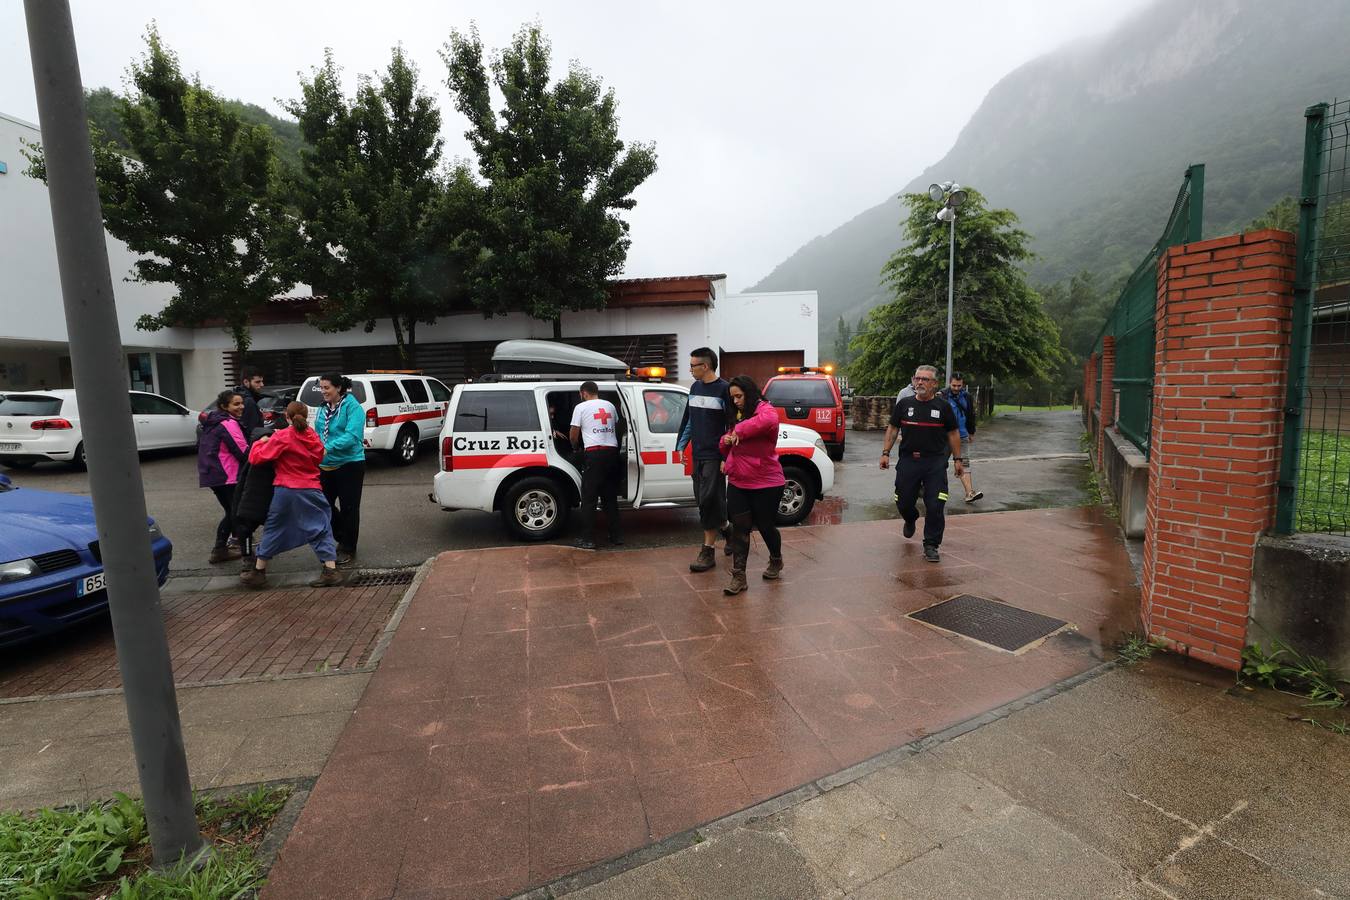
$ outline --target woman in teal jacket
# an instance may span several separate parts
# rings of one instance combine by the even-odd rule
[[[350,394],[351,381],[337,371],[320,376],[319,385],[324,401],[318,412],[315,427],[324,445],[325,455],[320,465],[320,480],[323,492],[332,508],[332,528],[337,546],[337,564],[349,565],[356,553],[359,534],[360,508],[365,471],[364,436],[365,413],[359,401]]]

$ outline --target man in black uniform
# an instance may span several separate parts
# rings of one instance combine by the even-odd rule
[[[904,521],[903,533],[906,538],[913,537],[918,513],[916,502],[921,488],[925,503],[924,552],[926,560],[937,563],[945,525],[944,505],[948,497],[946,462],[949,453],[955,461],[955,473],[959,479],[963,474],[958,425],[955,415],[946,400],[936,395],[937,373],[933,366],[921,366],[916,369],[913,381],[915,396],[896,403],[885,436],[879,467],[884,470],[889,467],[892,448],[899,434],[899,456],[896,466],[895,499],[899,513]]]

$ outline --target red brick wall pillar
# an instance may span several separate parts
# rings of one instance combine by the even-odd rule
[[[1095,430],[1093,424],[1094,409],[1096,401],[1096,386],[1097,354],[1094,352],[1089,355],[1085,367],[1084,403],[1085,413],[1085,430],[1091,433],[1093,437],[1093,445],[1095,448]]]
[[[1294,260],[1294,241],[1289,233],[1267,230],[1174,247],[1159,262],[1154,383],[1141,614],[1148,634],[1168,641],[1178,651],[1229,669],[1238,669],[1246,636],[1255,541],[1273,523],[1289,348]]]
[[[1097,459],[1100,466],[1103,459],[1105,436],[1105,430],[1114,423],[1114,405],[1115,393],[1113,384],[1115,357],[1115,337],[1111,335],[1104,335],[1101,357],[1101,414],[1096,436]]]

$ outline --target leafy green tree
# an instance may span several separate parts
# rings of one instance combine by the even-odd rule
[[[956,224],[953,363],[958,370],[996,379],[1046,377],[1060,363],[1059,330],[1043,309],[1040,296],[1028,286],[1021,265],[1031,257],[1027,233],[1017,227],[1017,217],[1009,209],[987,209],[983,195],[970,188]],[[925,194],[906,194],[909,213],[901,228],[906,244],[883,266],[882,277],[896,299],[873,310],[851,345],[856,352],[849,374],[858,387],[890,393],[907,383],[916,364],[941,364],[945,357],[948,269],[948,226],[934,219],[940,207]]]
[[[633,191],[657,169],[653,145],[626,145],[618,136],[617,106],[613,90],[603,91],[600,81],[574,62],[564,79],[550,86],[551,46],[536,25],[519,30],[509,46],[492,59],[489,73],[478,31],[453,32],[443,53],[456,106],[469,120],[468,138],[477,156],[484,205],[477,229],[483,246],[470,271],[472,299],[486,316],[522,311],[537,319],[553,321],[555,337],[560,337],[563,311],[603,308],[607,301],[606,281],[621,271],[629,245],[628,226],[617,212],[634,208]],[[492,86],[504,97],[503,108],[493,111]]]
[[[1293,196],[1285,196],[1248,224],[1245,231],[1254,231],[1266,229],[1277,229],[1297,234],[1299,217],[1299,203]]]
[[[420,90],[417,70],[396,47],[387,69],[375,78],[361,78],[354,98],[349,101],[342,93],[339,70],[330,52],[310,80],[301,82],[302,97],[285,105],[296,118],[307,146],[300,151],[301,165],[291,193],[303,228],[298,256],[305,278],[327,297],[313,324],[325,331],[345,331],[362,324],[368,333],[382,319],[389,319],[401,358],[415,362],[417,324],[432,323],[449,308],[455,284],[433,239],[433,213],[442,203],[444,189],[437,172],[443,145],[439,135],[441,116],[433,98]]]
[[[1083,271],[1069,279],[1039,288],[1046,315],[1059,326],[1062,356],[1057,367],[1046,379],[1031,382],[1026,389],[1026,402],[1043,402],[1048,395],[1054,402],[1067,402],[1082,385],[1082,363],[1092,351],[1098,334],[1119,294],[1119,287],[1108,287],[1096,273]],[[1015,388],[1013,394],[1006,395],[1011,403],[1019,399]]]
[[[836,369],[841,372],[848,367],[851,356],[850,346],[853,336],[853,331],[851,327],[842,316],[838,316],[837,333],[833,348],[833,353]]]
[[[130,67],[132,92],[115,100],[117,120],[134,162],[98,131],[93,134],[95,168],[105,224],[111,234],[145,257],[135,263],[130,278],[140,282],[173,284],[176,291],[160,314],[141,316],[136,327],[151,331],[174,326],[199,326],[213,320],[223,320],[241,354],[250,345],[249,314],[294,283],[282,249],[290,226],[279,202],[276,162],[271,134],[265,127],[246,124],[197,78],[186,79],[176,56],[164,46],[155,28],[146,33],[147,54]],[[30,175],[46,181],[45,159],[39,146],[28,152]],[[106,96],[96,95],[95,108],[107,102]]]

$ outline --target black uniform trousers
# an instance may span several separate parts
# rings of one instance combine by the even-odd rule
[[[622,536],[620,524],[617,495],[621,478],[621,462],[618,449],[606,447],[586,450],[584,454],[585,467],[582,473],[580,507],[583,540],[593,541],[596,501],[598,497],[605,514],[611,540]]]
[[[940,547],[945,527],[945,504],[948,498],[947,458],[946,454],[917,458],[910,454],[901,454],[896,463],[895,500],[899,514],[906,523],[914,523],[918,519],[917,500],[922,490],[925,507],[923,544]]]

